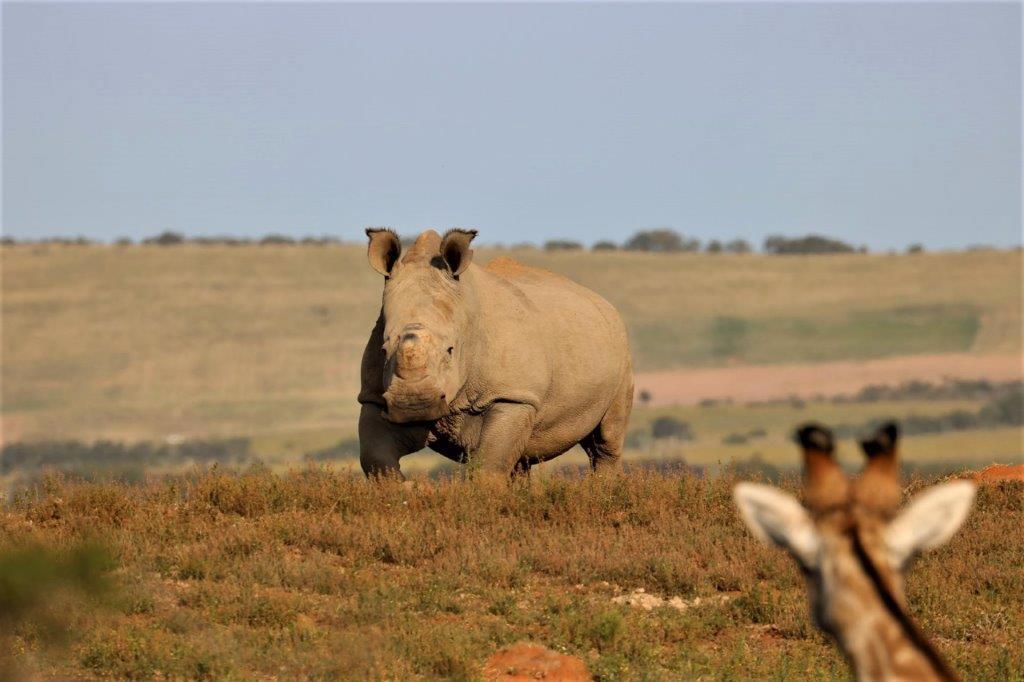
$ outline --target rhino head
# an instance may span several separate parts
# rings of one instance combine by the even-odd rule
[[[403,255],[400,239],[392,230],[371,228],[366,231],[369,238],[368,256],[371,266],[385,277],[382,311],[384,326],[382,347],[384,400],[387,408],[384,418],[396,423],[435,420],[449,413],[449,404],[463,384],[461,343],[467,320],[460,277],[472,260],[473,251],[469,247],[476,230],[450,230],[442,237],[433,230],[424,231]]]

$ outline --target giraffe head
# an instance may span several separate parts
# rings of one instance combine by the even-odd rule
[[[973,482],[957,481],[937,485],[916,496],[902,511],[898,510],[900,491],[897,457],[898,428],[890,422],[860,443],[868,460],[858,477],[850,479],[835,460],[833,435],[823,427],[811,424],[798,429],[797,438],[804,455],[804,504],[786,492],[770,486],[742,482],[735,487],[734,498],[745,523],[757,538],[783,547],[796,560],[807,580],[812,612],[817,625],[834,637],[860,679],[956,679],[954,674],[905,611],[903,576],[910,561],[921,552],[944,544],[958,529],[970,511],[976,491]]]

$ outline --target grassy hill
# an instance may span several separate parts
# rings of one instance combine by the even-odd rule
[[[243,435],[322,430],[350,434],[354,427],[359,355],[377,313],[382,281],[367,265],[363,246],[185,246],[169,247],[3,246],[2,407],[5,439],[53,437],[155,438],[172,434]],[[858,358],[950,351],[1019,352],[1021,347],[1021,253],[1017,251],[898,255],[796,256],[606,253],[550,253],[526,250],[510,253],[521,260],[565,274],[603,294],[620,309],[631,332],[637,369]],[[483,263],[497,254],[481,248],[475,256]]]
[[[802,578],[784,554],[756,544],[740,525],[728,497],[732,482],[797,460],[789,435],[793,424],[813,418],[848,427],[879,418],[963,420],[991,409],[993,396],[957,394],[844,401],[820,399],[639,407],[630,433],[650,436],[656,419],[685,421],[695,439],[634,447],[627,458],[657,457],[713,466],[733,460],[758,464],[714,477],[632,471],[629,476],[579,480],[542,471],[527,485],[421,480],[439,456],[418,454],[402,462],[415,483],[370,485],[344,471],[351,459],[326,467],[294,465],[303,454],[354,435],[359,354],[378,310],[381,281],[366,265],[363,247],[20,247],[2,247],[2,415],[5,440],[246,436],[247,459],[216,467],[139,466],[141,483],[77,482],[17,469],[0,482],[15,491],[0,498],[0,589],[0,649],[0,678],[18,672],[53,678],[261,678],[476,679],[487,656],[508,643],[529,639],[581,657],[599,679],[847,679],[839,652],[809,622]],[[520,252],[516,258],[561,272],[599,291],[618,306],[631,330],[638,370],[869,358],[926,353],[1021,353],[1020,252],[808,257]],[[910,608],[965,679],[1022,679],[1022,590],[1021,484],[1005,483],[982,490],[975,513],[949,546],[922,558],[909,575]],[[906,462],[974,464],[1021,459],[1021,429],[1010,422],[947,432],[921,432],[902,441]],[[689,608],[643,610],[621,602],[639,588],[658,598],[680,598]],[[848,437],[840,447],[844,463],[859,459]]]
[[[839,651],[810,624],[803,577],[784,552],[759,545],[743,528],[729,499],[732,479],[642,474],[606,479],[547,479],[525,486],[460,482],[369,485],[355,478],[315,469],[282,476],[260,471],[238,476],[212,472],[143,485],[75,484],[53,480],[0,508],[0,584],[22,588],[19,611],[8,613],[12,592],[0,592],[0,676],[18,664],[44,678],[295,679],[479,679],[484,660],[502,646],[525,639],[579,656],[599,680],[684,679],[849,679]],[[967,523],[947,546],[925,555],[909,571],[907,589],[910,610],[965,680],[1020,680],[1024,674],[1024,592],[1022,484],[1007,482],[983,489]],[[640,589],[655,599],[681,598],[683,607],[646,610],[620,602]],[[92,599],[78,598],[58,581],[64,575],[76,581],[107,579],[107,593],[87,585]],[[47,645],[46,631],[69,634],[63,646]]]

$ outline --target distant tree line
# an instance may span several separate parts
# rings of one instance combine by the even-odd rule
[[[698,238],[684,235],[670,228],[659,228],[638,231],[620,245],[610,240],[599,240],[591,246],[591,251],[609,251],[616,250],[659,253],[693,253],[702,252],[712,254],[726,253],[739,254],[751,253],[755,248],[747,241],[740,238],[729,240],[712,239],[704,243]],[[771,255],[815,254],[868,253],[866,245],[857,247],[840,240],[814,234],[791,237],[780,235],[771,235],[764,240],[761,251]],[[548,251],[581,250],[583,245],[579,240],[553,239],[543,243],[543,248]],[[907,247],[907,253],[921,253],[924,249],[923,245],[915,243]]]
[[[5,444],[0,450],[0,476],[11,475],[26,481],[50,471],[92,480],[99,478],[114,478],[131,481],[141,480],[146,472],[153,469],[179,468],[192,464],[233,466],[254,464],[258,461],[251,455],[249,438],[211,438],[185,440],[177,443],[155,442],[143,442],[128,443],[105,440],[88,443],[78,440],[61,440],[26,442],[16,441]],[[359,440],[350,437],[324,449],[307,452],[303,457],[304,461],[324,463],[358,459],[359,454]]]
[[[27,239],[16,239],[13,237],[5,235],[0,238],[0,244],[11,246],[18,244],[30,244],[70,246],[85,246],[100,243],[96,241],[83,236],[73,237],[47,237],[33,240]]]
[[[165,231],[136,241],[129,237],[121,237],[114,240],[113,245],[121,247],[131,246],[137,243],[142,245],[171,246],[186,244],[240,246],[263,245],[329,245],[345,243],[340,237],[328,235],[296,237],[274,233],[259,237],[207,236],[187,236],[182,233],[173,231]],[[16,239],[9,236],[0,237],[0,245],[33,245],[87,246],[101,244],[105,242],[84,237],[65,238],[56,237],[37,239]]]
[[[139,242],[144,245],[173,246],[187,243],[203,245],[219,245],[236,246],[259,245],[294,245],[298,244],[313,245],[327,245],[344,243],[340,238],[333,236],[307,236],[299,238],[276,233],[272,233],[259,238],[220,236],[207,236],[187,237],[179,232],[166,231],[157,235],[143,239]],[[121,246],[128,246],[133,242],[128,238],[121,238],[114,243]]]
[[[977,411],[957,410],[937,415],[910,415],[900,420],[901,431],[906,435],[914,435],[976,429],[1024,426],[1024,394],[1018,386],[990,400]],[[853,438],[876,429],[886,419],[875,419],[862,424],[842,424],[833,429],[838,438]]]
[[[240,464],[250,460],[249,440],[245,438],[187,440],[176,444],[141,442],[129,444],[103,440],[91,444],[76,440],[27,442],[12,442],[4,445],[0,451],[0,474],[24,475],[50,469],[85,476],[98,472],[119,472],[129,470],[141,470],[148,467],[200,463]]]
[[[865,386],[855,393],[829,396],[820,394],[807,397],[806,400],[794,395],[766,400],[745,402],[746,407],[759,407],[785,405],[798,408],[804,407],[807,402],[830,402],[835,404],[858,403],[872,403],[882,401],[930,401],[953,400],[992,401],[1010,395],[1024,393],[1024,382],[1017,380],[995,382],[983,379],[971,380],[950,378],[937,383],[918,380],[910,380],[896,385],[872,384]],[[713,400],[701,401],[701,405],[710,407],[720,402]]]
[[[649,425],[648,429],[633,429],[627,435],[625,441],[626,447],[632,449],[647,449],[654,441],[691,441],[695,439],[695,435],[689,423],[670,416],[662,416],[653,420]]]
[[[831,397],[833,403],[846,403],[850,402],[867,403],[881,401],[916,400],[989,400],[1024,391],[1024,385],[1020,380],[1000,382],[994,382],[983,379],[972,380],[954,379],[947,379],[939,383],[916,380],[907,381],[894,386],[874,384],[865,386],[856,393]]]
[[[704,242],[697,238],[684,235],[670,228],[657,228],[637,231],[621,244],[608,240],[600,240],[592,244],[590,249],[595,252],[616,250],[658,253],[721,253],[742,254],[754,252],[754,248],[748,241],[740,238],[729,240],[714,239]],[[241,246],[260,245],[329,245],[345,243],[340,237],[330,235],[297,237],[276,233],[258,237],[210,236],[190,236],[174,231],[165,231],[136,241],[129,237],[115,239],[114,245],[124,247],[136,244],[162,246],[174,246],[184,244]],[[841,240],[816,234],[798,236],[771,235],[766,238],[761,247],[761,253],[775,255],[867,253],[867,246],[856,246]],[[9,236],[2,236],[0,243],[5,245],[26,244],[81,246],[103,243],[84,237],[55,237],[32,240],[19,240]],[[585,249],[584,243],[578,240],[557,238],[545,241],[541,246],[545,251],[581,251]],[[919,254],[926,250],[921,243],[912,243],[906,249],[907,254]],[[536,244],[521,241],[506,248],[513,249],[536,249]],[[411,244],[415,236],[402,236],[402,244]],[[967,248],[968,251],[993,248],[975,245]],[[505,245],[495,244],[491,248],[504,249]]]
[[[355,459],[359,457],[360,451],[359,440],[355,438],[346,439],[326,448],[306,453],[303,459],[308,462],[326,462]]]

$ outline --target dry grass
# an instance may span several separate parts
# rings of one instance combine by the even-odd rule
[[[378,311],[381,282],[366,264],[364,247],[86,247],[20,246],[2,248],[2,415],[5,440],[47,437],[146,439],[170,435],[225,436],[335,429],[339,436],[354,432],[359,354]],[[606,296],[620,309],[631,331],[638,370],[689,366],[860,358],[935,352],[1019,352],[1021,347],[1021,257],[1018,251],[925,254],[914,256],[871,255],[787,257],[521,251],[513,256],[567,275]],[[497,254],[482,248],[476,256],[482,263]]]
[[[848,673],[835,648],[808,625],[802,578],[783,553],[757,545],[742,528],[730,504],[730,480],[642,474],[604,479],[545,478],[526,486],[459,482],[373,485],[325,470],[305,470],[282,476],[260,471],[238,476],[215,471],[136,486],[54,482],[5,504],[0,517],[0,552],[32,544],[56,550],[99,538],[115,557],[120,595],[106,611],[85,604],[64,609],[75,635],[68,649],[45,650],[25,624],[11,638],[17,660],[47,677],[279,678],[344,677],[352,679],[477,678],[485,659],[502,645],[526,638],[582,657],[600,679],[845,679]],[[1024,679],[1024,533],[1024,486],[1016,482],[983,489],[971,519],[949,546],[927,556],[910,572],[909,597],[913,612],[966,679]],[[615,595],[640,587],[661,596],[727,596],[731,599],[682,611],[666,608],[645,611],[611,602]]]

